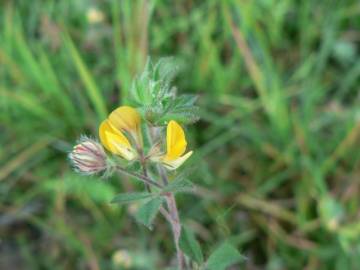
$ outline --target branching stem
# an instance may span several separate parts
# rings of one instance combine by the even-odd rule
[[[134,177],[140,180],[146,184],[157,187],[158,188],[163,188],[164,186],[153,180],[149,177],[138,173],[132,172],[130,172],[123,168],[119,166],[116,166],[116,169],[120,172],[126,175]]]
[[[173,233],[176,250],[177,252],[178,268],[182,270],[185,266],[185,260],[184,255],[180,248],[179,243],[179,241],[181,233],[181,225],[180,221],[177,207],[175,197],[173,193],[169,193],[166,197],[166,200],[169,211],[171,215],[171,225]]]
[[[181,225],[178,211],[174,194],[172,192],[168,192],[166,195],[166,201],[168,210],[170,214],[171,215],[167,218],[171,226],[172,231],[176,250],[177,253],[178,269],[182,270],[185,269],[185,258],[183,253],[180,248],[179,243],[179,241],[181,233]],[[158,164],[157,169],[157,170],[162,180],[164,186],[167,186],[169,182],[166,173],[163,168],[159,165]],[[150,127],[149,133],[150,141],[152,141],[154,136],[154,130]]]
[[[166,199],[167,209],[163,207],[159,208],[161,213],[171,226],[172,231],[174,239],[177,256],[178,265],[178,269],[181,270],[185,269],[185,258],[183,253],[180,248],[179,243],[181,232],[181,225],[178,211],[174,194],[172,192],[168,192],[164,194]],[[120,166],[116,166],[116,169],[120,172],[126,175],[134,177],[146,184],[145,185],[146,190],[151,193],[151,187],[156,187],[162,189],[167,186],[169,182],[165,171],[161,166],[157,166],[157,170],[163,183],[162,185],[149,177],[146,164],[146,159],[144,156],[143,152],[139,147],[138,152],[140,157],[140,161],[143,172],[143,174],[128,171],[124,168]],[[150,140],[152,140],[152,136],[150,134]]]

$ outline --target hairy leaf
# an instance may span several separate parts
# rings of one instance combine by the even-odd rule
[[[210,256],[207,262],[207,268],[205,269],[214,270],[221,270],[225,269],[230,266],[243,260],[244,258],[235,247],[230,244],[226,242],[216,249]]]
[[[135,216],[136,220],[141,223],[148,227],[150,229],[152,229],[152,223],[158,212],[163,202],[163,198],[161,197],[157,197],[153,199],[152,199],[140,207]]]
[[[190,192],[194,189],[194,185],[190,180],[182,178],[176,178],[176,179],[168,184],[163,190],[163,192],[176,192],[174,193],[183,192]]]
[[[153,194],[146,192],[135,192],[133,193],[125,193],[119,194],[114,197],[111,202],[113,203],[117,203],[124,204],[139,200],[142,200],[154,196]]]

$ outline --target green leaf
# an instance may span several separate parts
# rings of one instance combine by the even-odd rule
[[[154,65],[148,58],[148,60],[144,70],[141,75],[136,78],[131,86],[129,102],[138,109],[147,121],[155,125],[166,125],[168,121],[173,120],[177,121],[183,124],[187,124],[192,123],[198,120],[199,109],[200,108],[194,105],[198,97],[194,95],[186,95],[176,96],[176,88],[171,85],[174,78],[181,68],[181,64],[173,58],[162,58]]]
[[[182,226],[182,229],[179,242],[180,247],[183,252],[193,260],[196,262],[201,264],[203,261],[203,255],[201,249],[201,248],[194,235],[192,231],[186,227]]]
[[[117,203],[124,204],[139,200],[142,200],[154,196],[153,194],[146,192],[135,192],[133,193],[125,193],[119,194],[114,197],[111,202],[113,203]]]
[[[176,192],[174,193],[183,192],[190,192],[194,189],[194,185],[190,180],[182,178],[176,178],[176,179],[168,184],[163,190],[163,192]]]
[[[230,266],[243,260],[244,258],[234,246],[226,242],[216,249],[210,256],[207,262],[207,268],[205,269],[214,270],[221,270],[225,269]]]
[[[158,212],[162,203],[163,203],[163,198],[161,197],[157,197],[153,199],[152,199],[140,207],[135,216],[136,220],[141,223],[148,227],[151,231],[152,227],[152,223]]]
[[[173,57],[163,57],[155,64],[153,74],[154,72],[154,78],[163,82],[163,84],[170,85],[170,84],[180,71],[182,68],[183,70],[183,64],[178,60],[180,59],[176,59]]]
[[[44,181],[43,186],[47,190],[55,192],[65,192],[65,194],[73,196],[81,200],[82,198],[90,199],[98,203],[107,203],[115,196],[116,192],[115,188],[106,181],[101,181],[95,177],[86,178],[80,175],[77,175],[73,173],[69,173],[58,179],[49,179],[48,181]]]
[[[161,116],[158,120],[157,118],[157,123],[164,124],[170,120],[174,120],[180,122],[184,124],[188,124],[196,122],[199,118],[198,113],[200,108],[194,105],[198,97],[194,95],[182,95],[176,98],[172,97],[168,99],[166,103],[164,110]]]

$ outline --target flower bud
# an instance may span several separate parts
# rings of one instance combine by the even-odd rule
[[[106,155],[102,145],[94,140],[85,137],[81,138],[79,144],[75,145],[72,152],[69,154],[69,158],[72,164],[76,171],[88,175],[98,173],[105,170],[107,168]]]

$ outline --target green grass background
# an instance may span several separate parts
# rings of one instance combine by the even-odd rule
[[[131,215],[132,208],[108,204],[116,193],[138,189],[137,185],[125,178],[113,177],[107,180],[90,179],[73,174],[67,160],[67,153],[81,134],[96,136],[98,124],[108,113],[126,99],[133,77],[141,72],[148,55],[155,61],[163,56],[174,56],[184,67],[175,81],[180,93],[194,93],[199,95],[201,121],[188,128],[189,147],[196,152],[188,163],[196,168],[190,177],[199,187],[196,194],[178,196],[181,219],[192,228],[207,255],[226,239],[230,240],[248,260],[232,269],[359,269],[360,259],[360,5],[356,0],[331,1],[261,0],[202,0],[166,1],[56,0],[8,1],[0,3],[0,269],[125,269],[115,263],[114,255],[119,249],[129,252],[134,269],[164,269],[175,257],[170,231],[165,221],[159,217],[152,232],[137,224]],[[90,22],[87,15],[92,7],[103,13],[104,19],[98,23]]]

